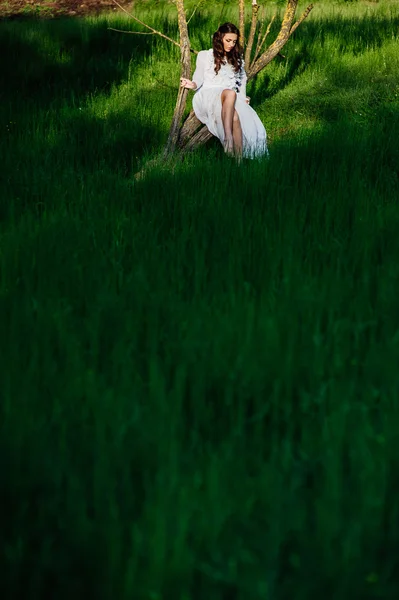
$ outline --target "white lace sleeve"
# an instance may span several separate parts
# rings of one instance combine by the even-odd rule
[[[196,91],[201,87],[204,81],[204,75],[206,62],[208,53],[205,51],[200,51],[197,56],[196,68],[194,73],[192,79],[197,85]]]

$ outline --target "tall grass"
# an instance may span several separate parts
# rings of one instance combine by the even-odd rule
[[[107,29],[132,26],[121,14],[78,20],[0,22],[0,145],[2,176],[0,180],[0,325],[2,544],[1,598],[68,598],[182,600],[350,598],[398,598],[398,543],[399,293],[398,183],[399,59],[397,51],[399,12],[395,2],[363,5],[320,3],[285,48],[286,61],[277,59],[247,88],[270,139],[270,160],[245,162],[240,168],[224,156],[216,140],[170,170],[157,166],[139,183],[132,174],[166,142],[179,76],[178,49],[155,37],[118,34]],[[220,17],[220,4],[199,10],[190,24],[193,47],[205,49]],[[173,6],[145,4],[136,12],[170,35],[178,36]],[[234,18],[233,7],[227,6],[223,17]]]

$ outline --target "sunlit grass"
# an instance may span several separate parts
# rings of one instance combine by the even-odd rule
[[[398,461],[397,457],[399,325],[398,98],[398,8],[393,2],[360,3],[317,3],[313,14],[284,49],[285,60],[276,59],[247,89],[269,133],[270,160],[247,161],[239,168],[224,156],[216,140],[175,165],[156,165],[140,183],[133,177],[140,165],[163,149],[174,108],[179,74],[179,50],[156,37],[121,35],[108,29],[130,26],[122,14],[81,20],[0,22],[0,151],[3,174],[0,180],[0,326],[2,538],[2,598],[35,597],[161,600],[287,599],[304,600],[314,597],[395,599],[399,518],[396,506]],[[206,49],[221,12],[221,4],[212,10],[201,9],[191,22],[193,46]],[[135,12],[176,39],[177,29],[172,6],[146,4]],[[236,14],[227,7],[226,20]]]

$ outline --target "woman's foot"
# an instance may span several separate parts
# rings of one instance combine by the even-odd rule
[[[236,161],[238,165],[241,165],[242,163],[243,157],[242,152],[239,152],[235,154]]]
[[[233,137],[227,137],[229,138],[225,138],[224,145],[224,150],[226,154],[230,156],[234,156],[234,141]]]

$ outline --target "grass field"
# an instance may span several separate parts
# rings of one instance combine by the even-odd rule
[[[247,161],[239,168],[224,155],[216,139],[171,170],[158,166],[137,182],[133,173],[164,146],[173,112],[179,77],[179,50],[160,37],[117,34],[108,27],[140,31],[122,14],[74,19],[0,21],[0,223],[1,563],[0,594],[3,599],[222,600],[396,599],[399,595],[399,149],[399,2],[320,2],[284,49],[285,60],[277,58],[247,89],[253,105],[266,126],[270,144],[270,160]],[[221,20],[237,19],[233,6],[207,2],[189,23],[194,48],[209,49],[211,35]],[[168,3],[136,3],[135,14],[172,37],[178,36],[174,7]],[[269,15],[283,3],[268,3]]]

